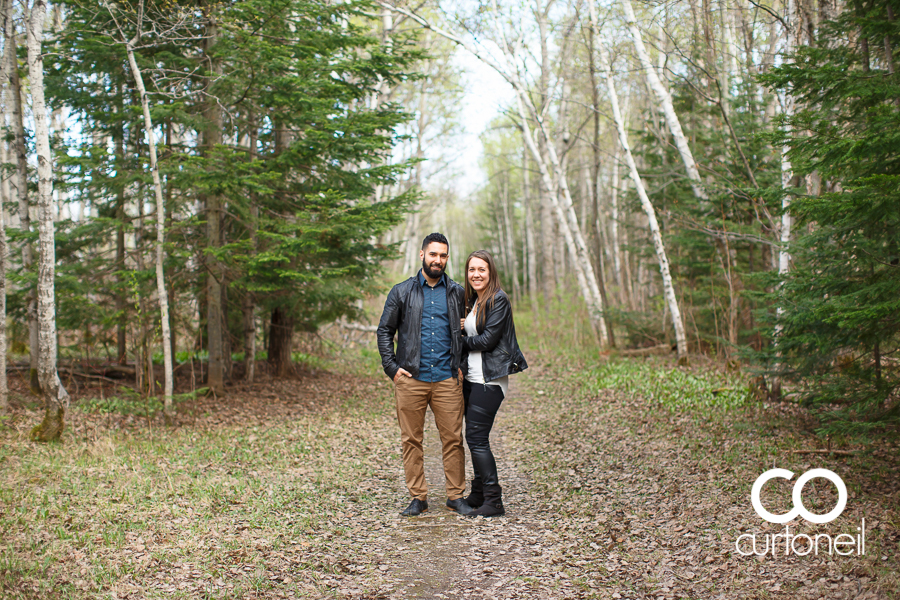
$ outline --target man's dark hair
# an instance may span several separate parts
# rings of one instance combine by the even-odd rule
[[[432,243],[438,243],[446,245],[449,250],[449,243],[446,237],[440,233],[436,232],[432,233],[425,237],[421,249],[424,250]]]

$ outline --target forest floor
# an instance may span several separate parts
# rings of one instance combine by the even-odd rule
[[[38,446],[27,441],[28,428],[39,420],[36,412],[20,405],[0,431],[0,598],[347,598],[374,599],[753,598],[868,599],[900,596],[900,474],[896,439],[874,441],[864,447],[841,439],[828,442],[848,454],[823,453],[824,441],[809,432],[805,415],[790,405],[768,406],[746,401],[738,383],[711,372],[678,370],[663,362],[630,361],[609,365],[566,365],[530,356],[532,367],[514,378],[491,439],[499,460],[507,517],[469,520],[446,510],[437,434],[429,415],[426,437],[430,511],[409,520],[397,515],[409,501],[404,486],[390,381],[373,374],[307,371],[292,379],[234,388],[224,397],[183,400],[175,427],[139,417],[71,410],[63,442]],[[817,466],[834,470],[846,481],[850,496],[845,512],[832,523],[815,526],[798,518],[788,524],[793,533],[854,533],[865,517],[865,556],[740,556],[734,549],[738,535],[782,532],[784,527],[764,523],[750,506],[750,488],[757,476],[774,465],[799,474]],[[836,503],[833,485],[818,479],[804,487],[804,506],[824,514]],[[763,504],[774,514],[789,509],[791,486],[772,481],[764,489]]]

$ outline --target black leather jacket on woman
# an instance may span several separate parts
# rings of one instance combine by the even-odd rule
[[[468,351],[481,351],[483,376],[486,383],[508,375],[520,372],[527,368],[526,360],[517,343],[510,300],[505,292],[499,290],[496,295],[492,307],[490,301],[487,302],[487,310],[483,326],[477,327],[478,335],[463,338],[467,357]],[[464,361],[464,369],[467,373],[467,361]]]
[[[377,331],[377,341],[384,371],[392,380],[401,367],[414,376],[418,376],[421,357],[421,325],[424,303],[424,293],[417,275],[394,286],[388,295]],[[460,319],[464,316],[465,304],[463,287],[444,275],[447,294],[448,315],[450,326],[451,352],[451,372],[456,379],[461,362],[462,346]],[[394,349],[394,333],[398,333],[396,351]]]

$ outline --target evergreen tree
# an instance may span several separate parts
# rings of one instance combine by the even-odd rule
[[[290,362],[290,338],[295,327],[312,331],[321,323],[355,311],[355,301],[373,287],[378,265],[396,249],[375,243],[379,235],[397,223],[417,193],[375,195],[376,186],[386,189],[409,169],[409,163],[391,164],[392,147],[403,138],[396,131],[411,116],[379,95],[381,88],[418,77],[414,69],[421,56],[412,37],[395,33],[388,46],[371,33],[373,7],[365,1],[336,4],[318,0],[245,0],[198,7],[195,33],[165,36],[166,27],[149,28],[136,55],[148,87],[164,185],[168,218],[166,276],[176,291],[173,309],[184,314],[191,299],[199,306],[201,333],[186,332],[205,350],[209,265],[214,263],[221,288],[225,373],[230,372],[232,341],[257,334],[242,321],[241,310],[252,316],[257,307],[268,314],[270,353],[276,372],[286,372]],[[47,78],[52,104],[68,106],[83,135],[57,150],[68,201],[91,211],[91,218],[60,224],[59,259],[60,312],[62,329],[90,331],[104,344],[115,338],[118,358],[142,345],[159,330],[150,251],[155,232],[150,213],[154,203],[139,101],[124,50],[111,36],[115,29],[104,7],[74,0],[66,5],[66,26],[55,39],[55,58]],[[213,243],[209,235],[210,197],[216,201],[219,238]],[[146,2],[148,18],[166,18],[167,3]],[[219,112],[217,132],[209,133],[212,107]],[[136,338],[126,347],[125,330],[133,323]],[[21,312],[23,300],[13,295],[10,310]],[[127,8],[118,4],[123,24],[128,27]]]
[[[777,143],[788,143],[796,175],[809,184],[795,191],[791,206],[798,235],[789,248],[795,266],[768,299],[783,310],[781,320],[768,322],[777,345],[766,355],[773,372],[795,384],[800,400],[823,409],[823,431],[864,431],[899,419],[900,407],[897,401],[900,372],[897,366],[900,343],[900,101],[900,80],[894,70],[895,52],[890,41],[900,39],[900,23],[887,17],[888,3],[897,15],[900,4],[877,2],[867,10],[848,11],[821,26],[819,37],[823,43],[799,48],[791,60],[764,79],[782,92],[794,95],[798,109]]]

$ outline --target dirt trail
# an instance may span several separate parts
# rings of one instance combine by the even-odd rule
[[[0,598],[239,598],[511,600],[603,599],[817,599],[868,600],[899,597],[897,508],[900,486],[896,444],[864,455],[832,457],[793,453],[798,448],[814,447],[814,438],[792,438],[796,417],[779,419],[759,407],[721,422],[663,410],[658,402],[616,389],[588,390],[579,382],[575,368],[541,363],[536,358],[526,373],[515,377],[492,434],[508,516],[494,519],[467,519],[447,510],[439,440],[430,413],[425,422],[426,469],[432,510],[416,519],[398,516],[409,500],[403,482],[398,426],[391,405],[392,387],[388,381],[324,375],[257,388],[252,396],[217,410],[195,407],[185,415],[204,415],[179,427],[143,431],[136,422],[113,436],[102,415],[71,426],[86,437],[38,455],[22,430],[8,433],[4,462],[0,522]],[[819,466],[839,472],[853,492],[844,515],[826,531],[846,532],[866,517],[868,554],[863,557],[739,557],[733,552],[735,537],[749,531],[767,532],[747,500],[752,480],[773,464],[800,472]],[[810,488],[810,506],[820,511],[837,501],[831,487]],[[788,487],[772,490],[766,505],[783,512],[792,495]],[[819,531],[802,524],[804,534]]]
[[[541,599],[574,598],[575,593],[568,581],[551,578],[544,572],[553,555],[548,549],[546,521],[542,521],[530,489],[528,477],[518,469],[504,443],[509,431],[509,416],[520,409],[522,398],[514,389],[502,407],[492,434],[492,444],[498,463],[507,516],[490,519],[469,519],[447,510],[439,439],[430,410],[427,416],[425,438],[425,464],[429,490],[429,511],[421,516],[401,521],[395,532],[394,542],[402,557],[393,573],[398,586],[390,597],[416,599],[509,599],[518,598]],[[471,481],[471,466],[467,449],[467,479]],[[406,490],[398,488],[398,496],[402,498]]]
[[[732,431],[736,446],[717,433],[686,418],[652,410],[647,401],[611,389],[584,399],[558,385],[560,380],[552,370],[535,368],[519,379],[500,412],[492,437],[508,516],[496,519],[465,519],[446,510],[439,440],[432,421],[426,429],[426,472],[429,483],[431,511],[425,516],[393,522],[391,568],[385,573],[393,585],[381,598],[434,598],[459,600],[596,598],[633,599],[832,598],[866,600],[889,597],[883,591],[895,588],[896,576],[873,568],[873,562],[894,560],[886,511],[856,498],[839,526],[877,515],[881,525],[871,532],[874,561],[812,557],[761,560],[736,556],[732,550],[735,536],[759,526],[746,497],[753,444],[754,436]],[[787,452],[779,459],[799,471],[814,465]],[[834,501],[823,488],[819,500],[827,507]],[[406,489],[396,488],[397,511]]]

